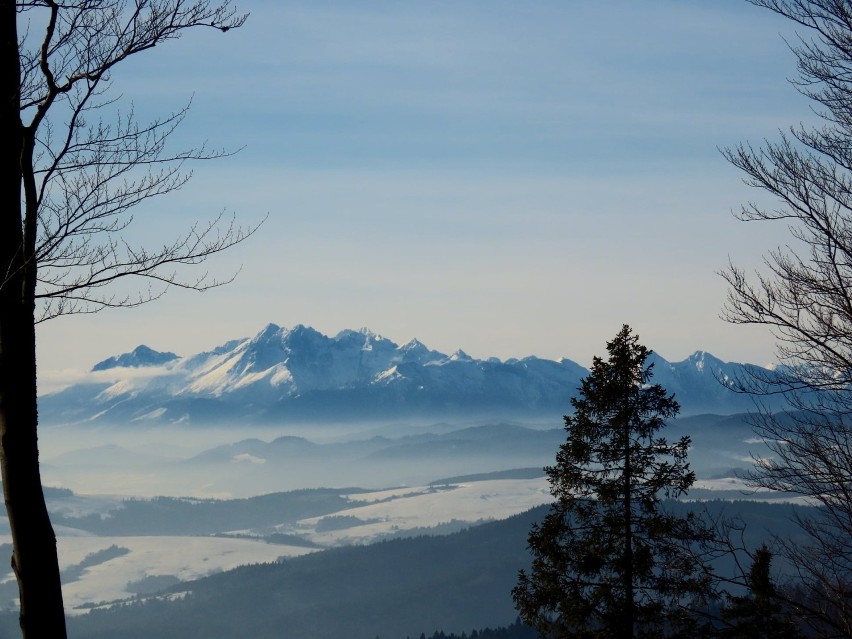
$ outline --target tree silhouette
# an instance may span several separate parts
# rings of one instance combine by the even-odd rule
[[[692,514],[682,517],[665,512],[661,498],[684,495],[695,479],[686,462],[689,437],[671,443],[657,434],[666,421],[679,413],[678,403],[659,384],[651,385],[652,369],[644,363],[650,353],[626,325],[607,346],[608,360],[595,357],[590,374],[582,380],[578,397],[571,400],[575,413],[564,418],[567,440],[559,449],[555,466],[546,468],[555,502],[542,523],[534,526],[528,540],[534,558],[530,572],[521,571],[513,595],[522,619],[546,637],[607,637],[630,638],[676,634],[688,620],[681,607],[709,592],[709,582],[688,545],[703,540],[709,534]]]
[[[798,521],[809,542],[793,544],[780,542],[780,551],[795,567],[804,596],[800,598],[797,614],[810,620],[818,634],[852,636],[852,391],[852,178],[852,6],[845,0],[750,0],[789,19],[804,31],[790,46],[797,60],[798,75],[793,86],[814,102],[814,112],[821,121],[816,127],[794,126],[777,141],[756,146],[742,144],[725,152],[728,159],[745,173],[747,184],[773,195],[778,204],[766,208],[749,202],[739,213],[742,220],[784,224],[792,236],[790,243],[765,255],[763,269],[751,275],[732,264],[723,273],[730,288],[724,317],[732,323],[764,325],[772,329],[781,366],[768,373],[754,369],[751,377],[741,380],[741,388],[759,399],[753,428],[773,453],[759,458],[751,478],[755,486],[802,495],[824,506],[819,516]],[[760,406],[760,396],[782,393],[790,402],[790,411],[775,413]]]
[[[225,30],[242,25],[245,18],[230,8],[227,0],[214,5],[205,0],[77,0],[71,3],[54,0],[0,0],[0,128],[4,132],[0,163],[0,190],[4,203],[0,211],[0,463],[5,501],[13,540],[13,567],[20,591],[20,624],[25,638],[66,637],[55,537],[45,505],[38,464],[35,323],[68,313],[89,313],[115,306],[134,306],[156,298],[170,285],[200,290],[223,283],[201,273],[184,279],[180,271],[238,243],[251,234],[218,217],[156,247],[150,249],[133,241],[131,209],[139,203],[181,188],[189,176],[181,171],[185,161],[218,157],[223,153],[200,148],[169,153],[165,142],[186,114],[186,109],[140,126],[130,113],[111,112],[118,98],[109,94],[111,76],[126,59],[180,36],[187,28],[210,27]],[[144,278],[150,285],[131,295],[111,293],[110,284],[128,277]]]
[[[756,551],[746,581],[749,591],[745,596],[730,597],[728,605],[722,610],[722,619],[726,625],[719,633],[720,639],[800,639],[802,635],[796,625],[784,611],[778,592],[771,578],[772,552],[764,545]]]

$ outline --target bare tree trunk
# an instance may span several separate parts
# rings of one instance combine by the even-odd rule
[[[13,541],[12,565],[18,581],[20,596],[20,622],[24,637],[30,639],[65,638],[66,632],[55,536],[48,516],[40,478],[37,443],[37,420],[33,307],[26,308],[20,299],[15,300],[4,290],[0,295],[0,401],[0,467],[2,471],[4,495]]]
[[[120,236],[132,219],[125,213],[139,202],[179,189],[189,178],[179,170],[185,160],[218,158],[226,154],[201,148],[166,154],[165,141],[186,114],[186,109],[142,126],[117,114],[116,121],[89,128],[83,115],[114,103],[110,98],[101,101],[114,67],[133,55],[179,36],[186,28],[205,27],[227,31],[244,23],[246,15],[237,14],[225,0],[213,5],[210,0],[148,0],[134,3],[112,2],[59,3],[53,0],[0,0],[0,198],[0,410],[0,467],[14,547],[12,565],[19,584],[22,628],[25,639],[65,639],[66,632],[55,536],[47,513],[39,469],[35,321],[118,306],[135,306],[159,297],[161,290],[124,297],[101,295],[102,288],[123,277],[135,277],[201,291],[227,282],[200,276],[183,281],[171,269],[178,265],[190,267],[246,239],[254,231],[220,223],[221,216],[205,225],[192,225],[184,234],[154,250],[132,246]],[[21,41],[17,28],[18,22],[43,26],[43,35],[26,33]],[[140,169],[148,175],[136,180],[127,171]],[[61,105],[51,121],[48,114],[56,104]]]
[[[28,251],[21,209],[22,167],[25,139],[19,108],[20,63],[18,53],[15,3],[10,0],[1,0],[0,5],[0,126],[5,140],[0,150],[0,188],[4,201],[0,211],[0,262],[5,268],[0,274],[0,469],[2,473],[4,498],[13,540],[12,564],[18,583],[20,595],[20,623],[25,639],[65,639],[66,632],[55,536],[48,516],[40,477],[37,441],[37,397],[35,335],[35,285],[36,265]]]

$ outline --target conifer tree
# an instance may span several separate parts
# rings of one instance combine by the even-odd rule
[[[690,439],[686,436],[671,444],[657,432],[680,411],[678,403],[659,384],[651,385],[652,367],[644,364],[651,351],[638,343],[638,338],[626,324],[607,346],[608,360],[595,357],[590,374],[582,382],[578,397],[571,400],[575,414],[564,417],[567,439],[558,452],[555,466],[546,468],[555,502],[542,522],[533,526],[527,542],[534,558],[530,572],[521,571],[512,595],[523,620],[545,637],[619,638],[675,636],[689,623],[682,605],[707,593],[709,581],[688,547],[709,535],[693,515],[679,516],[664,511],[662,498],[682,496],[696,479],[686,460]]]
[[[778,593],[771,577],[772,552],[764,545],[756,551],[753,562],[746,580],[749,591],[745,596],[731,597],[728,605],[722,612],[722,619],[726,625],[720,632],[721,639],[799,639],[803,636],[789,615],[784,612]]]

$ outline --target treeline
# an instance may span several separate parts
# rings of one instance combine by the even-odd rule
[[[446,633],[443,631],[435,631],[429,638],[423,632],[418,639],[538,639],[538,634],[536,630],[525,624],[518,617],[516,620],[512,625],[493,628],[487,628],[479,630],[474,629],[468,635],[465,631],[460,635],[453,633]]]
[[[267,494],[249,498],[224,500],[159,497],[152,499],[128,499],[106,517],[98,513],[75,517],[61,512],[52,513],[53,524],[82,529],[94,534],[107,536],[170,535],[202,535],[215,534],[239,528],[261,528],[334,513],[349,507],[351,503],[345,495],[364,491],[356,488],[338,489],[306,489]]]
[[[194,636],[216,639],[250,636],[254,639],[280,639],[285,628],[288,639],[336,639],[344,636],[405,638],[440,629],[457,633],[465,629],[500,629],[502,624],[511,624],[517,615],[510,593],[520,568],[530,564],[525,538],[532,524],[542,520],[547,507],[541,507],[505,520],[479,525],[445,536],[426,536],[382,542],[370,545],[337,548],[264,565],[246,566],[167,589],[163,599],[152,599],[149,594],[136,602],[70,618],[69,629],[74,639],[183,639]],[[790,517],[812,515],[814,510],[785,504],[719,502],[700,504],[667,501],[667,506],[679,512],[706,507],[711,516],[740,514],[746,526],[744,542],[750,547],[757,547],[771,535],[768,531],[796,540]],[[737,567],[726,560],[714,564],[718,574],[733,574]]]

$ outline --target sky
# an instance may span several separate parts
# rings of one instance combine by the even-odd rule
[[[332,336],[343,329],[366,327],[401,344],[414,337],[444,353],[461,348],[474,357],[567,357],[587,366],[626,322],[647,346],[673,362],[703,349],[727,361],[774,362],[773,339],[763,328],[726,325],[720,318],[727,288],[718,273],[730,260],[749,269],[759,267],[762,253],[788,241],[787,228],[739,222],[732,213],[749,200],[773,204],[722,157],[720,149],[742,142],[757,143],[812,117],[809,103],[790,86],[796,63],[784,39],[794,32],[786,21],[743,0],[543,0],[529,3],[484,0],[374,1],[253,0],[236,5],[251,14],[244,27],[230,31],[196,30],[132,59],[113,73],[114,93],[144,121],[193,103],[188,119],[172,138],[175,149],[205,143],[238,153],[192,166],[193,178],[180,192],[139,206],[128,236],[153,247],[224,210],[247,228],[264,221],[253,237],[204,265],[214,277],[240,272],[232,284],[200,294],[175,289],[145,307],[53,319],[37,329],[42,391],[103,359],[141,344],[186,356],[256,332],[271,322],[287,327],[303,323]]]

